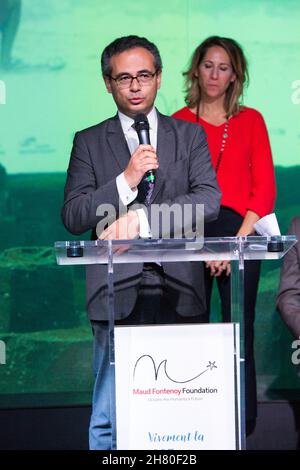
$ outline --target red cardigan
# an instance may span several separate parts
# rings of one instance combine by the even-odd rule
[[[272,212],[275,203],[276,191],[274,169],[269,139],[265,123],[261,114],[254,109],[243,107],[239,114],[229,119],[228,136],[217,174],[217,178],[222,194],[221,205],[226,206],[233,209],[244,217],[249,209],[262,217]],[[221,147],[221,142],[225,124],[218,126],[213,125],[200,118],[199,123],[205,130],[214,168],[216,165]],[[187,106],[174,113],[173,117],[187,121],[196,122],[196,116]]]

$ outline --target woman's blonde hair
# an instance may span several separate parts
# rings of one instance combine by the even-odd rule
[[[224,104],[227,118],[234,115],[238,114],[241,106],[240,99],[243,95],[244,87],[248,85],[249,78],[248,75],[247,62],[241,46],[233,39],[216,36],[209,37],[198,46],[193,55],[191,60],[191,64],[188,70],[182,74],[185,76],[185,93],[186,91],[185,102],[189,108],[199,107],[201,100],[201,89],[199,85],[199,81],[196,73],[200,64],[209,48],[216,46],[221,47],[226,51],[230,59],[231,65],[236,78],[229,86],[226,91],[225,100]]]

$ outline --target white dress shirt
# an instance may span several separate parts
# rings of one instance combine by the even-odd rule
[[[133,127],[134,120],[131,118],[118,111],[118,113],[122,128],[124,134],[131,154],[132,155],[139,146],[139,141],[137,133]],[[126,206],[132,202],[137,197],[138,191],[136,187],[133,191],[127,183],[124,172],[117,176],[116,181],[119,196],[123,204]],[[157,146],[157,113],[155,108],[153,108],[147,116],[149,124],[150,141],[155,150]],[[148,238],[152,236],[146,215],[142,209],[138,209],[137,212],[139,219],[140,230],[139,235],[143,238]]]

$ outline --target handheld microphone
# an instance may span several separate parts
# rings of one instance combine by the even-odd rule
[[[134,127],[138,135],[140,145],[141,144],[143,144],[150,145],[150,141],[149,124],[147,117],[142,113],[141,113],[135,116],[135,122]],[[146,173],[146,177],[148,181],[148,182],[153,183],[155,182],[155,174],[154,170],[148,170]]]

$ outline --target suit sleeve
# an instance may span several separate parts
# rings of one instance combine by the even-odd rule
[[[295,244],[285,256],[281,273],[279,292],[277,298],[277,307],[283,320],[291,331],[296,337],[300,337],[300,268],[299,249]],[[290,234],[297,234],[298,241],[300,237],[300,217],[292,221],[289,231]]]
[[[118,216],[119,210],[126,210],[120,199],[115,178],[100,186],[97,183],[93,164],[85,137],[83,132],[79,132],[75,134],[70,161],[67,173],[67,179],[64,194],[64,202],[61,215],[64,224],[68,231],[76,235],[79,235],[89,230],[94,229],[101,220],[106,220],[108,224]],[[101,158],[101,154],[97,157]]]

